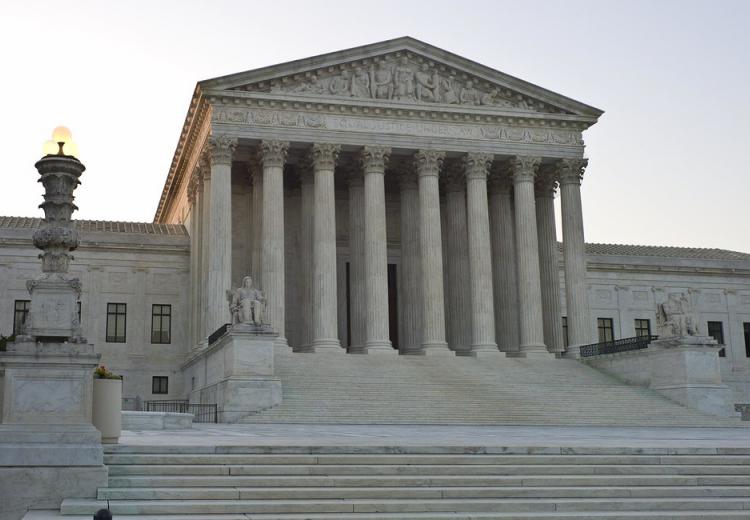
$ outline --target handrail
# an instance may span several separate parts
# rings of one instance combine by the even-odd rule
[[[616,340],[591,344],[580,347],[580,353],[581,357],[588,357],[637,350],[643,349],[647,348],[651,341],[658,339],[658,336],[652,335],[644,335],[627,338],[623,338]]]

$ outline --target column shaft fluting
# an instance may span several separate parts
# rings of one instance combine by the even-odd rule
[[[193,176],[188,183],[187,193],[188,201],[190,208],[190,223],[189,227],[190,249],[190,285],[189,289],[190,299],[189,338],[191,348],[196,348],[197,344],[196,337],[197,339],[196,325],[198,316],[197,295],[197,282],[199,271],[199,266],[198,259],[200,255],[200,250],[198,246],[197,228],[198,224],[196,217],[198,213],[197,200],[197,190]]]
[[[534,182],[536,171],[541,161],[535,157],[516,157],[513,161],[514,199],[515,213],[518,293],[519,297],[520,351],[521,355],[548,355],[544,342],[538,246],[538,237],[536,221]]]
[[[463,158],[467,185],[467,220],[471,300],[472,328],[471,355],[499,354],[495,340],[495,323],[492,280],[492,274],[487,185],[487,178],[492,160],[492,154],[470,153]]]
[[[445,154],[434,150],[420,150],[415,155],[415,163],[418,176],[419,196],[419,231],[422,274],[421,278],[422,284],[422,355],[451,353],[445,339],[445,325],[441,227],[439,187],[439,173]]]
[[[340,147],[332,144],[314,144],[310,152],[310,159],[314,169],[313,254],[313,283],[312,287],[313,313],[313,348],[317,351],[326,351],[343,352],[338,337],[337,281],[336,277],[337,259],[336,236],[335,201],[334,170]]]
[[[211,194],[211,171],[210,164],[207,157],[203,156],[200,163],[203,185],[201,213],[202,211],[200,232],[201,236],[201,245],[200,302],[201,310],[199,319],[200,327],[200,342],[206,341],[209,334],[208,317],[208,281],[210,246],[210,216]]]
[[[566,306],[568,330],[568,355],[575,357],[580,356],[580,346],[591,343],[593,327],[590,322],[586,283],[586,268],[585,247],[580,187],[581,179],[587,163],[585,159],[563,160],[558,162],[558,173],[560,182],[562,219]]]
[[[267,300],[266,319],[279,335],[277,344],[286,346],[285,321],[285,266],[284,197],[283,169],[288,148],[288,142],[278,141],[262,141],[259,147],[259,158],[263,171],[263,203],[262,232],[263,243],[261,267],[262,271],[261,284]]]
[[[209,137],[209,151],[212,183],[210,201],[210,232],[209,236],[210,250],[208,280],[208,335],[230,321],[229,313],[226,302],[226,291],[232,288],[232,215],[231,192],[231,172],[232,156],[237,143],[235,139],[225,136]]]
[[[309,165],[305,165],[300,173],[301,191],[301,218],[300,253],[301,300],[301,344],[294,349],[298,351],[308,351],[312,348],[313,334],[313,298],[312,294],[313,274],[313,238],[314,228],[313,224],[314,204],[314,176]]]
[[[262,167],[255,160],[253,163],[252,223],[251,266],[251,273],[254,280],[259,284],[262,276],[262,271],[261,267],[262,261],[262,232],[263,202],[263,174]]]
[[[536,208],[541,286],[544,338],[545,344],[550,352],[557,353],[562,353],[564,349],[560,295],[560,278],[558,262],[558,249],[556,233],[554,203],[554,197],[556,182],[550,172],[546,172],[538,177],[536,187]]]
[[[393,353],[389,331],[389,312],[387,266],[387,245],[384,178],[385,165],[390,155],[390,148],[374,146],[365,146],[361,154],[364,176],[364,236],[364,263],[366,306],[366,331],[365,352],[370,353]]]
[[[489,205],[493,271],[493,282],[496,324],[496,340],[501,351],[512,354],[518,353],[520,346],[519,332],[518,291],[516,265],[514,217],[514,211],[511,194],[512,184],[511,172],[506,165],[500,164],[491,175]]]
[[[355,168],[349,176],[349,301],[350,353],[365,353],[366,331],[366,305],[364,239],[365,241],[364,216],[365,197],[364,190],[364,182],[362,173]]]
[[[399,277],[400,281],[400,302],[399,306],[401,317],[400,349],[403,354],[418,354],[421,350],[422,321],[420,248],[419,221],[419,196],[417,176],[411,165],[404,165],[404,169],[400,173],[400,206],[401,256]]]
[[[445,264],[444,268],[446,297],[444,298],[445,304],[448,347],[460,355],[468,355],[471,349],[471,295],[469,265],[466,199],[466,183],[462,164],[454,162],[448,164],[442,177],[445,196]]]

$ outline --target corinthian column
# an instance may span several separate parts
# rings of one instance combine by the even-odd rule
[[[542,301],[544,341],[549,351],[555,353],[562,353],[564,349],[560,300],[560,282],[558,262],[558,249],[556,231],[554,205],[554,197],[557,183],[555,177],[554,168],[544,167],[537,176],[535,188],[540,270]]]
[[[365,146],[361,153],[364,177],[364,264],[366,307],[366,330],[365,353],[394,353],[389,337],[388,288],[387,271],[387,245],[385,207],[384,174],[385,166],[390,154],[390,148],[375,146]]]
[[[261,141],[258,157],[263,170],[263,201],[262,234],[263,245],[261,265],[262,273],[261,282],[267,301],[267,319],[279,335],[277,344],[287,346],[285,331],[285,277],[284,246],[284,199],[283,170],[288,148],[288,142],[276,141]]]
[[[444,298],[447,317],[447,336],[449,348],[461,355],[469,355],[471,348],[471,296],[469,268],[466,201],[466,182],[462,164],[452,161],[447,164],[442,178],[445,195],[445,265],[446,278],[445,283],[446,298]]]
[[[201,265],[199,282],[200,284],[200,315],[199,319],[200,331],[200,342],[205,345],[207,338],[213,331],[209,332],[208,317],[208,280],[210,248],[210,218],[211,196],[211,173],[210,162],[205,152],[200,158],[198,167],[202,180],[203,191],[202,192],[200,235],[201,235]]]
[[[520,321],[520,354],[524,356],[549,356],[544,341],[540,275],[534,187],[534,179],[541,160],[537,157],[518,156],[513,161],[513,170],[517,264],[517,273]]]
[[[223,135],[209,137],[208,144],[212,182],[210,200],[210,231],[209,235],[210,247],[208,278],[208,335],[229,321],[229,313],[226,302],[226,291],[231,289],[232,241],[231,168],[233,152],[237,144],[237,139]]]
[[[262,167],[254,157],[250,162],[253,181],[252,204],[252,224],[253,228],[252,233],[251,256],[251,273],[254,280],[259,284],[261,279],[262,273],[261,267],[262,259],[262,235],[263,197],[263,172]]]
[[[471,355],[478,356],[489,354],[500,355],[495,342],[495,331],[492,278],[491,253],[487,188],[487,176],[493,158],[491,154],[479,153],[469,153],[463,159],[467,185],[467,204],[468,238],[472,325]]]
[[[564,266],[568,332],[568,355],[576,358],[580,356],[580,346],[591,343],[593,339],[590,332],[592,329],[590,321],[586,285],[586,262],[580,184],[587,163],[587,159],[565,159],[557,163],[561,194]]]
[[[415,155],[415,163],[418,176],[419,194],[419,230],[422,274],[421,278],[422,284],[422,355],[443,354],[452,354],[445,339],[445,325],[442,252],[439,188],[439,171],[446,153],[432,150],[420,150]]]
[[[420,274],[421,268],[419,228],[419,197],[417,176],[412,164],[402,164],[399,172],[400,196],[401,251],[399,292],[400,298],[401,350],[402,354],[419,354],[421,350],[422,321],[421,316],[422,311]]]
[[[348,179],[349,189],[349,261],[350,265],[349,276],[350,342],[349,353],[365,353],[366,331],[366,305],[364,239],[365,234],[364,225],[364,208],[365,204],[364,181],[362,174],[356,167],[350,170]]]
[[[497,163],[491,174],[488,182],[489,198],[490,227],[492,254],[494,299],[496,332],[496,340],[501,351],[512,354],[519,352],[518,288],[516,274],[515,237],[513,207],[511,195],[512,183],[512,167],[506,162]]]
[[[330,144],[314,144],[310,152],[310,161],[314,169],[313,254],[313,283],[312,287],[313,307],[313,347],[316,352],[325,351],[343,353],[338,337],[337,306],[337,290],[336,267],[337,263],[336,246],[335,196],[334,175],[335,165],[341,146]]]
[[[302,320],[301,327],[301,345],[295,347],[296,351],[304,352],[311,351],[313,338],[313,298],[312,294],[313,274],[313,259],[314,227],[313,223],[314,205],[314,176],[308,163],[301,166],[299,177],[301,185],[301,210],[300,263],[302,292],[301,311]]]
[[[190,327],[190,340],[192,349],[196,349],[201,339],[200,334],[201,304],[201,261],[202,251],[200,234],[202,214],[202,180],[199,167],[197,166],[191,176],[188,187],[188,200],[191,206],[190,229],[190,270],[191,278],[190,297],[191,304]]]

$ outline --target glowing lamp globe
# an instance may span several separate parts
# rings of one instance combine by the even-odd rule
[[[52,139],[45,142],[43,146],[43,155],[60,155],[78,158],[79,154],[78,146],[72,139],[72,133],[67,127],[59,126],[52,131]]]
[[[44,142],[43,149],[43,155],[54,155],[58,153],[59,147],[58,143],[53,140],[49,140]]]
[[[72,141],[72,134],[70,130],[66,127],[62,126],[58,126],[53,130],[52,134],[52,138],[56,143],[63,142],[67,142]]]

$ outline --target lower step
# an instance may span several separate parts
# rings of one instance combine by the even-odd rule
[[[104,501],[77,499],[65,499],[60,509],[63,514],[92,514],[101,508],[109,507],[114,515],[250,514],[269,513],[277,514],[302,513],[396,513],[437,512],[500,512],[504,513],[527,512],[554,512],[665,511],[735,510],[750,509],[750,498],[691,498],[669,499],[660,498],[638,499],[436,499],[403,500],[393,499],[369,500],[287,500],[283,501],[267,500],[172,500],[134,501],[120,500]]]

